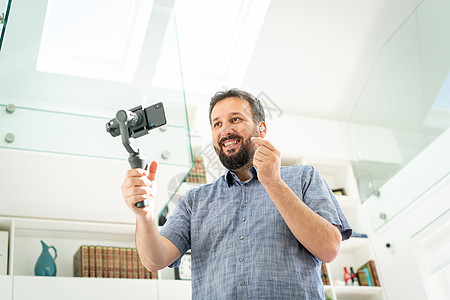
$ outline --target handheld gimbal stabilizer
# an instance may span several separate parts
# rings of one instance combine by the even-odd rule
[[[146,159],[141,150],[132,146],[129,137],[138,138],[147,134],[153,129],[161,126],[167,124],[163,103],[159,102],[142,110],[142,105],[129,110],[119,110],[116,114],[116,118],[109,121],[106,125],[106,131],[108,132],[114,137],[121,135],[122,143],[129,154],[128,162],[132,168],[138,168],[147,169],[147,164]],[[136,203],[136,207],[142,207],[150,205],[148,199]]]

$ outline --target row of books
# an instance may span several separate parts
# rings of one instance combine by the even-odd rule
[[[204,163],[203,157],[199,156],[194,156],[193,159],[194,164],[192,169],[188,175],[185,180],[185,182],[196,183],[207,183],[206,177],[206,173]]]
[[[378,274],[373,260],[370,260],[357,269],[356,276],[357,274],[358,285],[363,286],[381,286]],[[321,270],[321,274],[322,280],[324,285],[330,285],[330,280],[326,265],[322,263]]]
[[[140,260],[137,250],[134,248],[130,248],[106,246],[94,246],[82,245],[74,255],[73,263],[74,277],[81,277],[124,278],[143,279],[157,279],[158,277],[156,272],[152,273],[143,266]]]

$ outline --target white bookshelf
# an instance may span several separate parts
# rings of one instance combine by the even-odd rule
[[[130,224],[43,219],[24,218],[3,216],[0,220],[0,230],[6,230],[10,232],[8,266],[8,274],[0,276],[0,299],[4,300],[47,299],[123,299],[135,298],[152,299],[170,299],[163,295],[172,295],[174,290],[178,292],[177,299],[191,299],[191,284],[177,280],[166,280],[162,279],[154,280],[120,278],[89,278],[73,277],[73,256],[81,245],[93,245],[126,247],[135,248],[134,237],[135,225]],[[41,240],[50,246],[54,246],[57,250],[58,255],[55,261],[57,268],[57,276],[34,276],[34,267],[37,260],[42,251]]]
[[[385,294],[382,287],[372,286],[340,286],[337,281],[344,281],[344,267],[350,268],[352,266],[355,271],[361,266],[370,260],[374,260],[377,267],[375,255],[371,242],[370,235],[371,231],[362,209],[356,181],[350,161],[333,159],[326,159],[314,157],[300,157],[296,159],[289,158],[288,162],[293,163],[311,165],[315,167],[323,177],[332,190],[337,189],[344,189],[346,195],[337,195],[336,197],[342,209],[354,232],[368,234],[367,238],[352,237],[342,243],[339,255],[333,262],[326,264],[330,281],[330,285],[325,286],[325,292],[328,297],[335,300],[363,299],[372,300],[385,300]]]

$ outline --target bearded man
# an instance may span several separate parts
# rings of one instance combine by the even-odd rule
[[[136,215],[136,244],[142,263],[152,272],[169,266],[174,267],[179,266],[182,255],[191,249],[192,279],[192,299],[325,299],[320,270],[322,262],[331,262],[339,253],[341,242],[349,238],[352,231],[334,195],[320,174],[311,166],[281,167],[280,153],[270,141],[264,139],[267,132],[264,110],[259,100],[249,93],[236,89],[216,93],[211,99],[209,114],[214,148],[226,170],[225,174],[214,182],[188,192],[180,199],[176,208],[159,233],[151,207],[136,208],[135,203],[147,198],[154,200],[154,188],[156,181],[157,163],[153,161],[148,170],[138,169],[129,170],[122,186],[122,193],[126,203]]]

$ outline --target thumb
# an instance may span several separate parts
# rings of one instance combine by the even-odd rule
[[[263,140],[259,137],[251,137],[251,141],[258,146],[260,146]]]
[[[157,161],[152,161],[148,169],[148,174],[147,176],[149,180],[154,181],[156,178],[156,173],[159,165]]]

